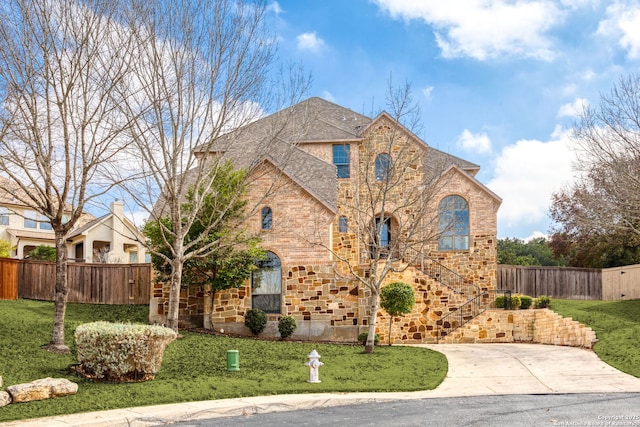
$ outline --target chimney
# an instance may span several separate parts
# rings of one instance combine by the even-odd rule
[[[117,199],[114,199],[116,200],[112,202],[110,206],[110,210],[117,218],[121,218],[123,217],[124,207],[124,202]]]

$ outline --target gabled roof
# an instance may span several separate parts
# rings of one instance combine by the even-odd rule
[[[335,166],[308,153],[298,146],[323,142],[361,142],[367,130],[382,120],[390,120],[412,139],[425,148],[424,164],[425,172],[433,179],[437,178],[444,170],[453,165],[473,177],[481,167],[475,164],[431,147],[384,112],[373,119],[336,104],[317,97],[312,97],[295,105],[255,121],[218,138],[210,149],[199,147],[194,151],[202,155],[208,151],[214,153],[219,158],[232,160],[236,167],[250,170],[265,161],[269,161],[332,211],[337,212],[337,182]],[[160,199],[153,210],[158,209],[162,204]],[[198,170],[193,170],[187,173],[196,175]]]
[[[452,165],[444,171],[440,176],[443,176],[450,172],[456,172],[475,185],[492,198],[499,204],[503,203],[502,202],[502,198],[495,193],[486,186],[479,181],[474,177],[458,166],[456,165]]]
[[[110,213],[94,219],[75,229],[67,236],[67,239],[70,240],[88,231],[94,227],[101,223],[109,217],[114,215]]]

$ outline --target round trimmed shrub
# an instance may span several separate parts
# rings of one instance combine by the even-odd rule
[[[551,297],[544,295],[540,295],[536,300],[536,308],[548,308],[551,303]]]
[[[245,315],[245,326],[249,328],[254,335],[258,335],[263,332],[266,326],[267,322],[267,316],[262,310],[258,309],[249,309]]]
[[[529,296],[525,295],[521,295],[523,296],[520,296],[521,304],[520,308],[523,309],[528,309],[532,306],[533,302],[533,298]]]
[[[280,318],[278,324],[278,329],[282,339],[286,339],[294,333],[297,328],[297,324],[295,318],[287,315]]]
[[[77,358],[79,363],[73,370],[88,378],[116,382],[135,382],[153,379],[160,368],[164,350],[169,343],[176,339],[177,333],[171,329],[162,326],[152,325],[114,323],[103,321],[81,324],[76,330],[74,334]]]

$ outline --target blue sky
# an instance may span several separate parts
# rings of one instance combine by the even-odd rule
[[[503,198],[498,224],[499,237],[526,238],[549,231],[548,207],[551,193],[572,181],[572,151],[569,133],[577,110],[584,105],[598,105],[600,93],[608,92],[620,77],[638,72],[640,64],[640,0],[599,1],[595,0],[454,0],[279,0],[270,4],[269,21],[279,40],[279,60],[301,63],[314,77],[310,96],[319,96],[369,116],[384,106],[389,75],[397,85],[408,81],[422,112],[420,137],[432,146],[481,165],[478,179]]]

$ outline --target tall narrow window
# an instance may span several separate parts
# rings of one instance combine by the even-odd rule
[[[346,216],[340,216],[339,219],[339,232],[342,233],[346,233],[348,230],[348,221]]]
[[[9,225],[9,212],[8,208],[4,207],[0,207],[0,225]]]
[[[383,181],[387,180],[390,172],[391,164],[391,159],[390,155],[386,153],[382,153],[377,156],[375,161],[375,165],[376,181]]]
[[[262,230],[270,230],[272,227],[272,212],[271,208],[267,207],[262,208],[261,221],[261,226]]]
[[[265,259],[257,262],[257,269],[252,272],[252,308],[261,310],[267,313],[281,313],[282,273],[282,269],[280,259],[275,253],[268,251]]]
[[[439,228],[440,236],[438,246],[439,250],[469,250],[469,210],[467,201],[463,198],[459,196],[447,196],[439,203]]]
[[[346,144],[342,144],[340,145],[333,145],[333,162],[336,167],[337,171],[337,178],[350,178],[350,146]]]
[[[379,237],[378,243],[380,248],[384,249],[388,249],[391,242],[391,218],[385,218],[384,221],[379,216],[376,220],[376,229],[378,233],[378,239]]]

